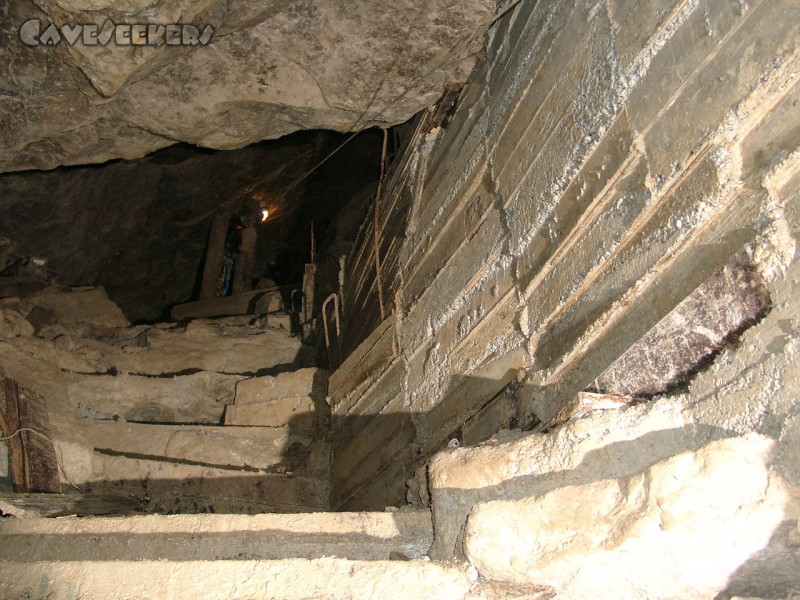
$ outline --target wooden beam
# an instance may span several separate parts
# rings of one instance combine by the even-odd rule
[[[252,291],[224,297],[219,297],[176,305],[171,309],[171,317],[175,320],[180,320],[192,318],[203,318],[255,314],[257,305],[262,302],[266,305],[264,312],[273,312],[283,308],[283,293],[289,294],[287,288],[275,287]]]
[[[233,294],[237,294],[251,290],[253,277],[257,237],[257,232],[255,228],[244,228],[241,233],[241,243],[238,254],[236,254],[234,261],[234,266],[232,290]]]
[[[303,340],[307,340],[313,335],[314,327],[315,285],[316,269],[316,265],[310,263],[305,265],[305,269],[302,286],[303,294],[303,312],[301,326],[301,334]]]
[[[3,429],[3,436],[8,438],[13,483],[15,492],[33,492],[60,493],[61,489],[55,447],[50,439],[49,420],[44,397],[5,376],[2,380],[2,398],[0,398],[0,425]]]
[[[216,297],[220,277],[222,269],[224,252],[225,241],[230,217],[226,214],[214,216],[210,232],[202,280],[200,294],[200,299],[208,299]]]
[[[94,496],[75,494],[49,494],[21,493],[19,494],[0,494],[0,514],[7,515],[12,515],[19,518],[39,518],[69,516],[124,515],[141,513],[145,512],[139,502],[135,499],[122,496]]]

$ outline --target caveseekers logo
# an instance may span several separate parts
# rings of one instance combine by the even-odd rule
[[[105,46],[113,40],[115,44],[123,46],[159,46],[163,45],[176,46],[192,46],[209,44],[215,30],[208,24],[202,31],[192,24],[115,24],[109,19],[101,26],[94,24],[63,25],[59,27],[51,23],[43,29],[43,23],[38,19],[30,19],[20,27],[19,36],[22,42],[29,46],[55,46],[63,41],[70,46],[80,43],[86,46]]]

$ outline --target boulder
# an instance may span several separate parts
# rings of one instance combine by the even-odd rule
[[[26,299],[25,303],[42,315],[41,320],[43,326],[46,322],[64,325],[91,325],[106,328],[124,328],[130,326],[128,321],[118,306],[107,297],[105,290],[101,287],[62,288],[57,286],[52,286]],[[46,313],[48,319],[43,318]]]
[[[340,0],[316,0],[304,3],[233,3],[221,1],[180,0],[155,8],[148,3],[83,2],[43,0],[13,3],[3,16],[6,24],[0,38],[0,59],[14,68],[0,84],[0,95],[8,99],[0,107],[0,118],[4,123],[0,147],[0,172],[102,162],[117,158],[134,159],[179,141],[217,149],[234,149],[265,139],[274,139],[301,129],[358,130],[401,123],[437,101],[448,81],[466,81],[495,13],[495,2],[451,0],[352,3]],[[51,47],[25,45],[19,31],[30,20],[38,18],[42,34],[51,23],[79,26],[129,23],[210,26],[214,35],[193,46],[166,45],[83,44],[82,38],[71,45],[63,40]]]
[[[479,502],[500,499],[519,499],[548,492],[560,487],[583,484],[600,479],[630,475],[664,458],[705,445],[710,440],[728,435],[723,430],[709,426],[695,426],[688,421],[681,404],[669,398],[660,401],[630,406],[618,410],[594,411],[549,433],[502,432],[483,445],[445,450],[434,457],[429,464],[428,478],[437,535],[432,550],[432,557],[444,560],[455,557],[463,558],[460,538],[468,513]]]
[[[467,557],[485,578],[553,586],[560,598],[707,598],[737,595],[784,597],[796,590],[796,575],[800,566],[800,532],[797,527],[799,491],[769,468],[775,441],[757,434],[713,442],[696,451],[679,454],[632,475],[559,488],[516,501],[496,501],[478,504],[469,515],[464,542]]]
[[[34,328],[22,315],[19,311],[6,305],[0,307],[0,339],[8,339],[18,337],[31,337],[34,333]]]

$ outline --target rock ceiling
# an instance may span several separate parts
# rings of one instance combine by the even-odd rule
[[[182,0],[117,2],[109,0],[21,0],[3,3],[3,26],[0,32],[0,61],[6,71],[0,79],[0,172],[103,162],[115,158],[134,159],[180,141],[216,149],[232,149],[304,129],[329,129],[342,132],[400,123],[439,98],[446,82],[466,80],[496,9],[494,0],[407,0],[356,2],[349,0],[271,1]],[[194,45],[158,44],[161,38],[153,36],[152,45],[130,45],[124,33],[119,44],[120,24],[147,25],[190,24],[207,36]],[[101,33],[108,22],[117,28],[99,42],[78,27],[97,25]],[[27,22],[27,45],[20,32]]]

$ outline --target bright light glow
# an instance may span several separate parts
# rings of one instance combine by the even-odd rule
[[[262,223],[266,221],[269,215],[269,213],[268,209],[262,209],[261,212],[261,221]]]

